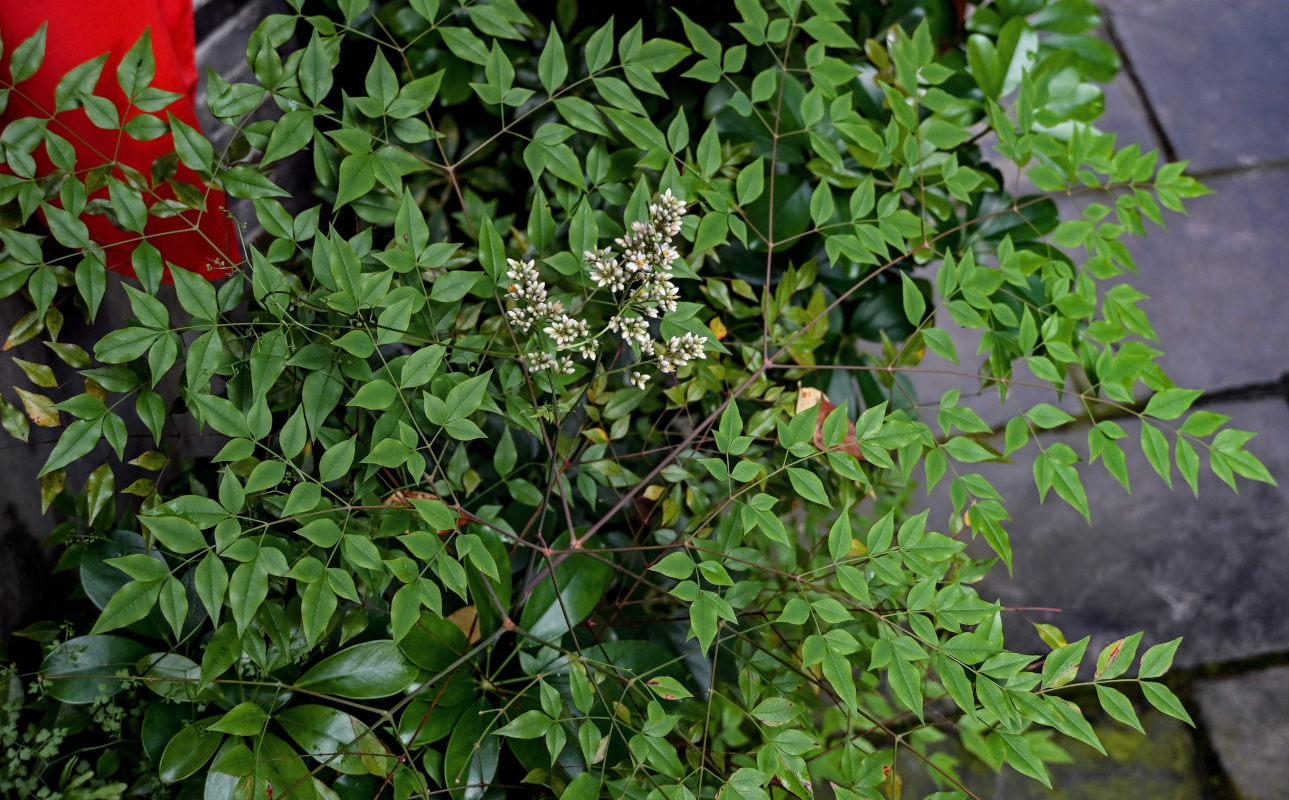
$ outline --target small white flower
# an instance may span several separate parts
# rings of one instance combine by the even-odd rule
[[[636,371],[632,371],[629,376],[629,384],[638,388],[644,390],[651,376],[647,374]]]
[[[544,332],[552,338],[558,347],[565,347],[577,339],[584,338],[588,335],[587,323],[583,320],[574,318],[562,314],[558,319],[553,320],[552,324],[545,328]]]
[[[629,342],[631,341],[642,342],[647,340],[649,336],[648,329],[648,322],[643,318],[633,318],[621,320],[621,326],[623,338]]]
[[[589,340],[580,346],[580,355],[585,359],[594,359],[598,353],[599,347],[599,340]]]
[[[534,354],[525,354],[524,359],[528,363],[530,371],[534,372],[544,370],[556,368],[557,364],[555,357],[548,353],[542,352]]]
[[[564,374],[573,374],[576,370],[573,360],[569,357],[565,356],[560,358],[555,368],[560,372]]]

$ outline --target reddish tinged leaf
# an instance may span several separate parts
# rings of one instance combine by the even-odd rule
[[[824,451],[831,449],[826,446],[823,433],[825,420],[836,408],[821,391],[803,386],[799,391],[796,409],[797,413],[812,407],[817,407],[816,423],[813,436],[813,443],[817,449]],[[842,444],[832,449],[845,452],[862,461],[864,458],[858,443],[856,427],[852,420],[847,420],[847,432]]]

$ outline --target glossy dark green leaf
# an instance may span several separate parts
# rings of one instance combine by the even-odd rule
[[[417,670],[403,655],[398,646],[392,640],[378,640],[352,646],[325,658],[308,669],[296,682],[299,687],[326,694],[332,694],[351,699],[369,699],[389,696],[407,688],[417,677]]]
[[[193,775],[206,764],[219,748],[224,736],[220,733],[210,733],[205,730],[206,724],[211,720],[204,720],[189,725],[178,732],[167,745],[161,757],[159,767],[159,776],[163,783],[173,783]]]
[[[88,704],[99,698],[111,697],[124,689],[125,685],[113,677],[122,672],[133,673],[135,663],[147,652],[147,647],[130,639],[113,635],[91,635],[72,638],[51,651],[42,662],[40,673],[45,679],[46,690],[54,697],[63,702],[78,704]]]
[[[519,625],[535,637],[544,640],[554,639],[588,617],[597,606],[613,575],[613,570],[608,564],[585,555],[572,555],[554,569],[553,578],[549,573],[533,591],[523,611]]]

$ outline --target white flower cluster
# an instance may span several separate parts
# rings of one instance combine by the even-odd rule
[[[660,341],[654,344],[654,353],[657,359],[659,371],[663,373],[670,373],[681,367],[685,366],[690,360],[706,358],[703,346],[708,339],[703,336],[696,336],[690,333],[686,333],[682,336],[672,337],[665,343]]]
[[[559,301],[549,302],[546,284],[540,279],[534,260],[522,261],[508,259],[507,277],[514,281],[508,288],[508,296],[519,301],[519,305],[509,310],[507,314],[512,324],[519,329],[526,332],[540,322],[562,315],[563,307]]]
[[[668,189],[649,208],[649,220],[632,222],[631,231],[614,241],[622,251],[620,258],[614,256],[609,248],[583,253],[590,277],[601,288],[606,288],[616,294],[626,294],[628,302],[650,317],[657,317],[659,310],[669,312],[675,309],[680,295],[672,280],[671,266],[680,257],[671,239],[679,234],[685,211],[685,204]]]
[[[687,334],[665,340],[653,340],[648,319],[676,310],[680,292],[672,281],[672,264],[681,257],[673,244],[685,215],[685,204],[668,190],[649,206],[649,220],[633,222],[628,234],[615,240],[622,254],[616,257],[609,247],[583,253],[590,280],[617,296],[618,311],[607,321],[606,331],[620,333],[627,344],[653,359],[660,373],[672,373],[692,360],[705,358],[706,337]],[[576,350],[583,359],[596,359],[600,349],[599,334],[593,335],[586,320],[566,314],[560,301],[549,301],[547,286],[541,279],[534,261],[508,260],[507,276],[512,282],[506,293],[516,304],[506,313],[512,325],[523,332],[542,331],[557,350]],[[575,372],[573,358],[539,350],[523,356],[530,370],[566,374]],[[628,384],[643,390],[651,375],[634,369],[628,373]]]

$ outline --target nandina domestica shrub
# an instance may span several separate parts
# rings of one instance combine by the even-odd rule
[[[133,104],[148,90],[146,39],[113,77],[87,69],[65,86],[66,106],[7,122],[0,190],[0,287],[35,307],[8,339],[36,387],[3,406],[5,430],[25,441],[32,423],[62,432],[38,472],[44,498],[69,516],[56,533],[93,609],[66,628],[46,627],[38,675],[12,678],[9,730],[59,731],[10,782],[78,796],[332,797],[805,798],[825,788],[844,800],[896,797],[904,776],[923,771],[943,798],[977,796],[957,777],[955,758],[973,757],[1045,782],[1061,736],[1102,747],[1069,691],[1092,685],[1109,715],[1135,726],[1131,692],[1182,720],[1188,713],[1161,681],[1178,642],[1141,647],[1141,633],[1108,645],[1082,672],[1088,638],[1032,655],[1007,649],[1000,606],[973,586],[1014,548],[1003,498],[974,465],[1031,453],[1038,488],[1091,515],[1080,475],[1103,467],[1128,485],[1121,414],[1139,418],[1148,463],[1195,486],[1202,453],[1219,478],[1271,480],[1235,430],[1162,372],[1123,240],[1204,190],[1181,169],[1095,128],[1116,64],[1114,52],[1091,35],[1098,13],[1086,0],[1003,0],[977,7],[942,1],[736,0],[732,8],[604,7],[574,2],[292,1],[293,13],[267,16],[249,41],[250,83],[208,76],[209,110],[234,130],[221,151],[185,122],[153,107],[122,136],[172,135],[175,153],[144,174],[111,158],[86,164],[65,146],[59,116],[96,101],[98,82],[116,81]],[[113,280],[81,217],[95,214],[126,231],[204,204],[203,189],[172,180],[177,164],[236,199],[248,233],[230,276],[211,282],[140,238],[137,280]],[[911,380],[930,351],[1005,398],[1018,386],[1050,388],[1054,402],[1027,407],[997,431],[956,392],[920,399]],[[87,350],[59,340],[65,311],[96,317],[105,291],[124,293],[133,312]],[[40,34],[13,47],[0,92],[17,94],[42,61]],[[1088,450],[1041,441],[1038,432],[1072,423],[1082,413]],[[200,428],[218,443],[207,453],[174,446],[176,425]],[[978,354],[958,353],[953,325],[982,332]],[[933,517],[925,492],[946,485],[953,510]],[[310,175],[302,189],[274,176],[284,161]],[[1054,197],[1087,198],[1079,215],[1062,220]],[[999,162],[1024,173],[1028,194],[1010,192]],[[38,338],[63,360],[57,370],[34,361]],[[94,468],[81,491],[65,478],[79,463]],[[939,748],[946,735],[962,738],[969,757]],[[148,472],[120,491],[114,487],[132,466]]]

